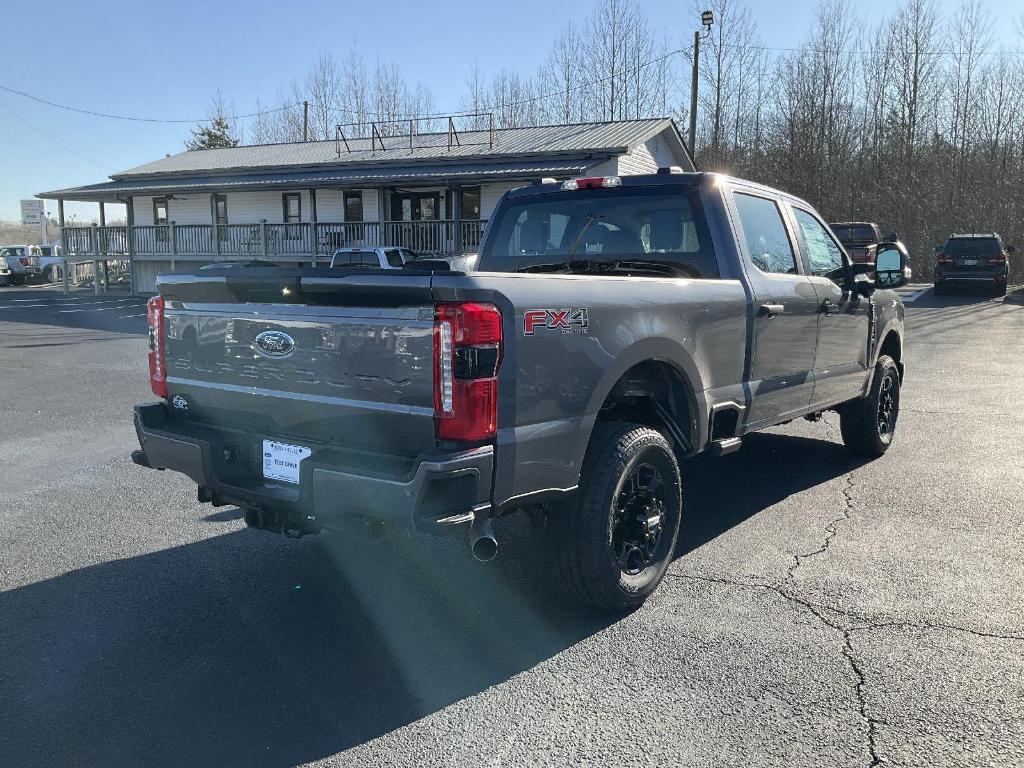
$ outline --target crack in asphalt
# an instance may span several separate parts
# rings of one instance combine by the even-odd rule
[[[786,601],[799,605],[810,613],[823,624],[839,633],[843,639],[842,653],[856,679],[854,690],[859,714],[866,726],[866,747],[870,757],[869,768],[880,765],[883,761],[878,751],[878,727],[887,723],[868,714],[866,690],[868,683],[864,670],[857,659],[853,641],[853,633],[886,628],[957,631],[985,638],[1024,641],[1024,636],[992,632],[943,623],[898,621],[877,618],[813,602],[796,594],[795,573],[806,560],[826,553],[838,534],[838,527],[841,522],[852,519],[855,508],[853,470],[846,473],[842,490],[844,504],[842,513],[824,526],[825,536],[820,546],[810,551],[793,555],[793,564],[788,567],[783,583],[776,584],[765,581],[747,581],[716,576],[670,573],[669,577],[710,583],[744,589],[759,589],[774,592]],[[826,431],[835,439],[835,425],[825,419]]]
[[[853,487],[853,470],[846,472],[844,479],[842,513],[824,526],[825,536],[820,546],[808,552],[793,554],[793,564],[788,568],[782,585],[762,584],[756,586],[774,591],[785,600],[799,604],[811,613],[822,623],[841,634],[843,640],[842,653],[856,678],[854,689],[859,714],[866,726],[866,747],[870,757],[869,768],[880,765],[882,761],[877,748],[878,725],[885,723],[869,716],[865,691],[867,679],[854,653],[852,633],[853,629],[829,618],[823,611],[830,611],[850,619],[845,613],[825,606],[818,606],[795,593],[795,574],[805,560],[826,553],[838,534],[838,523],[852,518],[854,508]],[[829,419],[823,419],[826,432],[833,441],[837,438],[835,426]]]

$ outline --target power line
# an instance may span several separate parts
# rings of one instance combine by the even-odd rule
[[[110,166],[105,166],[83,155],[50,136],[32,123],[4,102],[0,101],[0,105],[8,111],[23,123],[42,137],[58,147],[86,162],[96,166],[102,169],[106,169]]]
[[[50,101],[23,91],[0,85],[0,90],[29,99],[42,104],[68,111],[99,117],[136,122],[172,124],[211,122],[209,117],[197,119],[166,119],[131,116],[112,114],[75,107]],[[234,120],[241,119],[279,112],[301,105],[300,101],[298,104],[291,104],[269,110],[260,111],[242,115],[224,116],[225,120]]]

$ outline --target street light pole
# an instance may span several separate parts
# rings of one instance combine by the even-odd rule
[[[694,34],[690,107],[689,136],[689,150],[691,159],[695,159],[695,142],[697,119],[697,101],[699,77],[699,56],[701,32],[699,28]],[[714,20],[713,11],[705,10],[701,15],[701,23],[709,34]]]

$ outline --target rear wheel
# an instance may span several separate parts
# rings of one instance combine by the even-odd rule
[[[996,283],[994,289],[994,295],[998,297],[1005,296],[1007,293],[1007,282],[1002,282],[1000,283]]]
[[[873,382],[868,396],[845,404],[840,411],[840,426],[844,444],[855,454],[870,457],[878,457],[884,454],[891,444],[893,439],[899,412],[900,390],[900,381],[898,368],[891,357],[882,354],[876,364]]]
[[[594,430],[582,468],[579,492],[550,517],[562,587],[575,599],[606,610],[626,611],[640,606],[659,585],[671,561],[678,536],[682,510],[680,469],[667,439],[654,429],[631,423],[599,422]]]
[[[947,290],[944,284],[936,281],[933,285],[933,290],[935,295],[940,296],[946,294]]]

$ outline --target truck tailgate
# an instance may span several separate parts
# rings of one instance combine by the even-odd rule
[[[168,394],[172,417],[227,427],[299,445],[313,443],[415,455],[435,448],[433,417],[433,308],[429,275],[368,273],[324,275],[325,270],[257,269],[235,276],[163,276],[158,284],[165,301],[165,336]]]

